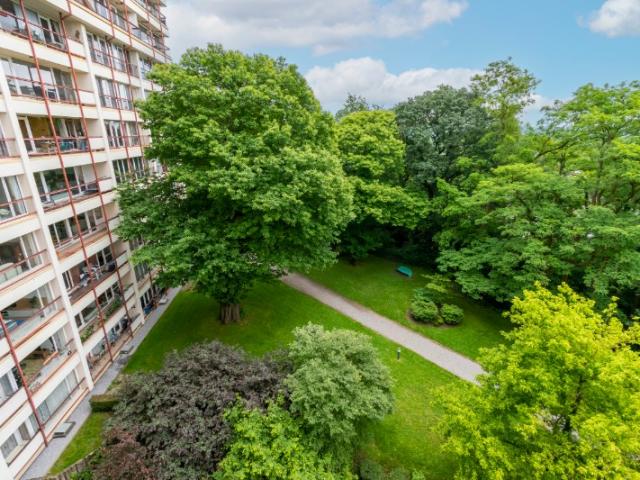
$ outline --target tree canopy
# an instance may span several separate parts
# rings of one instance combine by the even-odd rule
[[[337,458],[343,458],[351,451],[358,434],[366,423],[381,419],[392,410],[393,400],[390,375],[386,366],[381,362],[375,349],[365,335],[346,330],[328,331],[317,325],[310,324],[294,331],[295,340],[289,346],[289,357],[294,371],[286,378],[285,383],[290,392],[290,411],[301,420],[303,429],[312,443],[322,452],[331,453]]]
[[[573,99],[548,109],[539,129],[527,133],[517,143],[518,159],[483,176],[472,191],[466,192],[451,185],[443,185],[447,200],[443,211],[444,227],[438,238],[441,247],[440,264],[445,271],[450,272],[465,291],[476,297],[486,295],[502,300],[508,300],[537,281],[551,285],[565,281],[605,304],[612,295],[628,298],[640,283],[640,219],[637,215],[640,199],[639,176],[640,160],[637,151],[640,140],[640,85],[636,84],[598,87],[588,85],[578,90]],[[633,310],[633,306],[625,305],[626,310]]]
[[[157,65],[149,77],[163,88],[140,105],[141,115],[155,140],[146,155],[159,159],[169,169],[165,175],[125,186],[119,193],[123,219],[118,233],[125,239],[144,238],[144,244],[134,253],[134,260],[160,269],[158,283],[174,286],[190,283],[199,291],[220,301],[222,321],[238,320],[240,311],[238,304],[246,290],[257,280],[275,278],[287,270],[326,266],[335,260],[331,247],[351,216],[351,192],[333,148],[333,118],[324,113],[304,79],[293,66],[263,55],[248,56],[211,45],[205,49],[190,49],[178,64]]]
[[[238,406],[228,412],[226,418],[233,425],[234,439],[227,455],[219,465],[219,469],[213,477],[217,480],[348,480],[351,476],[346,470],[338,474],[333,472],[334,466],[330,458],[319,456],[289,412],[277,403],[271,403],[264,413],[257,409],[248,410]]]
[[[432,199],[437,193],[437,184],[439,179],[449,182],[460,182],[473,170],[486,170],[491,167],[490,156],[493,147],[491,141],[487,139],[491,126],[491,118],[487,110],[480,104],[481,100],[475,93],[464,88],[458,89],[447,86],[441,86],[435,90],[430,91],[401,103],[395,108],[401,137],[406,144],[406,164],[411,180],[423,188]]]
[[[400,227],[413,229],[426,212],[426,202],[421,191],[408,189],[403,185],[406,178],[404,163],[404,143],[400,140],[394,112],[378,110],[357,112],[343,117],[336,127],[336,139],[344,171],[353,187],[355,216],[341,237],[340,251],[355,260],[363,258],[372,250],[381,246],[387,233],[384,227]]]
[[[519,327],[506,335],[508,343],[487,351],[482,355],[481,363],[487,373],[480,381],[480,386],[466,386],[461,390],[442,392],[446,416],[441,428],[446,438],[445,447],[460,458],[459,478],[550,480],[560,478],[582,478],[597,479],[614,478],[637,479],[640,475],[640,358],[634,348],[640,341],[640,326],[626,330],[615,315],[615,305],[600,313],[592,300],[587,300],[563,284],[556,294],[539,286],[514,300],[509,319]]]

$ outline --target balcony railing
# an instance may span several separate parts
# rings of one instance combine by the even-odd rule
[[[85,273],[86,277],[83,277],[79,285],[75,286],[68,291],[72,304],[76,302],[92,289],[97,287],[102,283],[113,276],[113,275],[119,268],[117,265],[121,258],[126,257],[126,252],[119,256],[116,260],[113,260],[104,265],[99,266],[97,265],[93,265],[91,274]]]
[[[87,152],[90,148],[89,137],[84,136],[76,137],[63,137],[49,136],[51,137],[28,138],[24,138],[25,147],[31,156],[57,154],[56,141],[59,146],[61,153]]]
[[[28,385],[31,392],[33,393],[43,386],[46,382],[76,350],[73,338],[58,350],[49,351],[36,349],[26,358],[21,363],[27,363],[22,367]]]
[[[127,136],[112,136],[108,137],[108,141],[110,148],[120,148],[140,146],[141,144],[141,136],[137,135],[131,135]]]
[[[46,83],[42,84],[38,81],[12,76],[7,76],[8,83],[13,96],[23,96],[32,98],[43,99],[46,97],[50,100],[56,102],[78,104],[76,93],[73,87],[67,85],[63,85]]]
[[[3,311],[3,320],[9,332],[12,341],[15,345],[21,343],[40,329],[43,325],[63,308],[61,297],[59,297],[38,310],[34,309],[8,310]],[[0,338],[4,337],[4,331],[0,331]]]
[[[46,249],[17,262],[2,266],[0,266],[0,291],[4,290],[18,281],[23,278],[23,274],[34,270],[45,265],[48,259]]]
[[[92,242],[96,238],[101,236],[106,230],[107,223],[103,221],[103,222],[89,227],[79,233],[72,236],[62,241],[53,243],[58,253],[58,257],[64,258],[78,250],[73,247],[78,247],[80,243],[80,238],[82,237],[83,242],[88,243]]]
[[[113,68],[115,70],[132,75],[132,76],[139,77],[138,70],[125,59],[116,56],[109,52],[91,45],[90,50],[92,61],[107,67]]]
[[[99,182],[106,179],[102,178],[97,181],[93,181],[86,183],[81,183],[70,185],[70,192],[65,188],[47,192],[40,195],[41,202],[43,203],[44,210],[47,211],[63,207],[71,202],[71,199],[77,199],[81,197],[88,197],[97,195],[100,193],[99,186]]]
[[[110,95],[100,95],[101,105],[106,108],[109,108],[125,110],[134,110],[134,105],[133,100],[126,98],[119,97]]]
[[[19,217],[32,213],[34,208],[32,197],[24,197],[24,198],[13,200],[9,202],[0,203],[0,224]],[[0,277],[1,279],[1,272]]]
[[[28,25],[33,41],[44,44],[51,47],[65,51],[68,51],[68,44],[65,37],[59,32],[43,27],[40,23],[36,23],[29,21],[27,22],[23,19],[12,14],[5,10],[0,10],[0,29],[23,38],[28,39],[27,25]]]

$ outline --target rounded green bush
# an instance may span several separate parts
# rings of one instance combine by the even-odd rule
[[[423,323],[439,324],[441,322],[437,306],[432,300],[414,300],[411,305],[411,315],[414,320]]]
[[[387,478],[387,480],[410,480],[410,476],[409,474],[405,469],[401,468],[396,468],[390,472]]]
[[[445,304],[441,306],[440,314],[445,324],[450,325],[457,325],[461,323],[464,317],[464,312],[461,308],[456,305],[450,304]]]

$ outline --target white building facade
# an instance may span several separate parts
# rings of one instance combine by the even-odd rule
[[[120,182],[155,172],[158,166],[143,156],[150,137],[143,129],[133,103],[159,88],[144,77],[153,64],[170,60],[165,46],[166,22],[160,11],[163,0],[27,0],[0,0],[0,480],[19,479],[69,414],[94,385],[142,323],[158,295],[152,273],[144,265],[134,266],[128,261],[135,245],[119,240],[114,230],[120,220],[115,189]]]

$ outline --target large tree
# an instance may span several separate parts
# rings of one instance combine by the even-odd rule
[[[460,458],[458,478],[463,479],[526,480],[583,479],[640,479],[640,357],[635,349],[640,339],[640,326],[625,330],[615,315],[613,305],[601,313],[595,310],[593,301],[583,298],[564,285],[556,294],[539,287],[514,301],[510,318],[519,327],[506,335],[509,344],[486,351],[480,360],[487,374],[480,379],[480,386],[471,385],[443,393],[445,448]]]
[[[126,186],[120,193],[122,221],[119,233],[124,239],[144,238],[144,244],[134,253],[134,260],[160,269],[158,280],[161,284],[175,286],[190,283],[199,291],[218,300],[221,306],[221,321],[238,321],[240,314],[239,302],[246,290],[257,280],[279,277],[285,270],[327,266],[336,256],[330,248],[351,216],[351,193],[337,157],[333,152],[333,118],[322,111],[310,88],[295,67],[263,55],[248,56],[211,45],[204,49],[190,49],[177,64],[157,65],[149,77],[163,88],[140,105],[141,114],[155,141],[145,154],[160,160],[168,169],[166,175]]]
[[[328,331],[318,325],[310,324],[294,331],[295,339],[289,346],[288,356],[294,371],[286,378],[285,383],[290,392],[290,411],[300,422],[304,431],[312,443],[321,453],[331,453],[339,463],[351,461],[352,448],[363,426],[373,421],[380,420],[393,409],[392,381],[388,369],[380,360],[368,337],[362,334],[347,330]]]
[[[361,259],[371,251],[381,246],[389,236],[388,227],[414,228],[426,212],[426,201],[422,192],[403,186],[406,179],[404,164],[405,149],[397,128],[395,114],[389,111],[377,110],[352,113],[342,118],[336,128],[337,143],[345,173],[353,186],[355,218],[348,226],[341,238],[341,251],[353,260]]]
[[[395,109],[401,137],[406,143],[406,165],[411,179],[425,190],[432,199],[437,193],[438,180],[453,182],[462,181],[471,171],[487,171],[491,166],[492,140],[487,138],[492,125],[489,113],[481,104],[481,98],[475,93],[464,88],[457,89],[447,86],[442,86],[435,90],[428,92],[399,104]]]
[[[637,214],[640,202],[640,85],[636,84],[598,87],[588,85],[578,90],[573,99],[549,109],[539,129],[528,133],[515,144],[519,162],[497,168],[483,179],[469,194],[446,184],[447,205],[444,210],[445,226],[439,237],[441,249],[440,266],[451,273],[465,290],[475,296],[487,295],[506,301],[536,281],[551,284],[567,281],[574,287],[599,300],[602,306],[612,294],[624,298],[623,308],[630,314],[637,307],[632,300],[640,280],[640,218]]]

